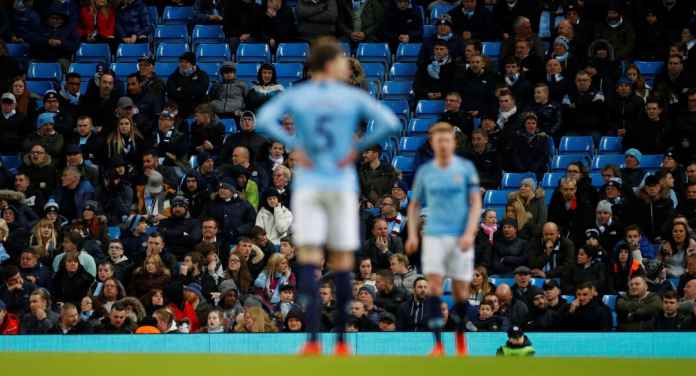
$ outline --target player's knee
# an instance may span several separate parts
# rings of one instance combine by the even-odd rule
[[[329,267],[334,271],[343,272],[352,271],[354,267],[354,257],[352,252],[331,252],[329,255]]]
[[[308,264],[320,266],[324,262],[324,257],[323,252],[320,247],[310,246],[301,246],[298,250],[297,255],[297,259],[298,263],[303,264]]]

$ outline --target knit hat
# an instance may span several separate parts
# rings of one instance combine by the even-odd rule
[[[195,65],[196,63],[196,57],[194,53],[189,51],[184,53],[179,57],[180,62],[182,60],[187,61],[192,64]]]
[[[522,180],[520,185],[522,185],[526,184],[530,185],[532,192],[533,192],[536,190],[537,186],[535,179],[529,177]]]
[[[44,213],[45,214],[49,212],[59,212],[60,207],[59,206],[57,202],[53,200],[49,200],[43,207]]]
[[[379,322],[396,323],[396,319],[394,315],[392,313],[385,311],[379,316]]]
[[[620,85],[632,85],[633,83],[630,79],[625,76],[622,76],[617,82],[617,86]]]
[[[571,49],[570,48],[569,39],[564,36],[558,36],[554,41],[554,45],[559,44],[563,46],[567,50]]]
[[[453,26],[452,19],[450,18],[452,17],[447,14],[443,14],[438,20],[437,23],[438,27],[440,25],[446,25],[450,27],[451,29]]]
[[[220,181],[219,188],[223,188],[231,191],[234,192],[236,191],[235,185],[235,181],[231,178],[227,177],[225,178],[224,178]]]
[[[162,192],[163,188],[163,177],[159,172],[152,170],[147,180],[147,183],[145,187],[145,193],[154,193],[156,194]]]
[[[209,152],[205,151],[201,151],[201,152],[197,154],[197,161],[198,165],[200,165],[210,159],[212,159],[212,155]]]
[[[125,96],[118,98],[117,104],[117,108],[122,109],[130,107],[134,107],[135,105],[132,99],[126,96]]]
[[[373,301],[376,297],[376,292],[373,286],[369,285],[363,285],[360,289],[359,288],[358,295],[362,292],[364,291],[368,293],[373,299]]]
[[[44,112],[37,117],[37,129],[41,129],[44,126],[48,124],[54,124],[55,118],[55,113],[48,112]]]
[[[220,284],[218,288],[221,293],[221,295],[225,295],[231,291],[235,291],[238,295],[238,289],[234,280],[230,279],[224,281]]]
[[[3,102],[7,101],[11,101],[12,103],[16,103],[16,99],[14,95],[11,93],[7,92],[3,94],[2,95],[1,99]]]
[[[511,218],[506,218],[501,221],[501,226],[509,225],[514,227],[517,228],[518,228],[518,224],[516,220]]]
[[[97,201],[91,200],[87,200],[85,203],[84,209],[82,210],[89,210],[96,213],[99,209],[99,205]]]
[[[591,229],[587,229],[585,232],[586,239],[599,239],[600,234],[598,229],[592,228]]]
[[[70,144],[65,147],[65,155],[72,155],[81,154],[82,152],[79,146],[75,144]]]
[[[622,187],[622,179],[618,177],[613,177],[606,183],[605,187],[614,187],[620,190]]]
[[[605,200],[601,200],[597,205],[596,208],[596,212],[605,212],[611,214],[612,214],[612,205],[609,201]]]
[[[189,200],[183,196],[177,196],[172,200],[171,204],[173,208],[174,207],[180,206],[188,208],[189,204]]]
[[[396,188],[400,189],[405,192],[408,192],[408,187],[407,183],[403,180],[398,180],[393,184],[392,188]]]
[[[637,149],[633,148],[629,148],[631,149],[626,150],[624,154],[625,157],[630,156],[634,157],[638,162],[639,165],[641,162],[642,157],[642,153]]]
[[[49,89],[44,93],[43,100],[45,102],[49,100],[50,99],[54,99],[59,100],[58,94],[55,90],[51,89]]]
[[[188,290],[189,291],[193,292],[197,295],[198,295],[201,300],[204,300],[204,298],[201,285],[195,282],[184,286],[184,291]]]
[[[645,186],[655,186],[659,184],[659,178],[656,176],[651,174],[646,177],[644,183]]]

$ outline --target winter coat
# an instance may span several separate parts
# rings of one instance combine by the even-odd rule
[[[588,266],[575,264],[567,270],[566,276],[562,280],[563,292],[566,294],[574,294],[576,286],[580,285],[581,283],[590,282],[594,285],[600,295],[607,291],[607,284],[606,265],[600,262],[593,262]]]
[[[528,264],[528,245],[526,241],[518,237],[511,240],[505,239],[502,235],[496,234],[495,243],[493,247],[493,269],[496,274],[502,274],[504,275],[511,274],[516,267]]]
[[[393,286],[391,291],[387,293],[383,291],[377,293],[375,300],[375,305],[396,316],[398,313],[400,305],[409,299],[411,295],[406,289]]]
[[[194,108],[204,100],[209,86],[209,78],[206,72],[196,66],[194,72],[188,77],[182,75],[179,69],[176,69],[169,77],[166,83],[168,97],[179,105],[179,111],[184,117],[192,113]]]
[[[607,107],[604,100],[599,100],[601,92],[591,89],[585,92],[579,92],[574,87],[563,101],[563,118],[564,132],[572,131],[581,134],[588,135],[592,132],[598,132],[605,133],[607,129],[606,120]]]
[[[22,145],[22,141],[28,137],[35,129],[32,125],[26,114],[16,113],[7,118],[0,112],[0,132],[3,136],[0,139],[0,149],[5,153],[18,153],[23,151]]]
[[[94,34],[96,29],[96,35],[104,38],[111,37],[115,37],[116,17],[116,12],[111,6],[106,15],[100,10],[92,9],[92,6],[83,6],[80,11],[80,18],[79,33],[82,38],[86,38]],[[96,19],[96,26],[94,22],[94,13],[97,12]]]
[[[52,297],[56,302],[72,303],[79,306],[82,298],[87,295],[89,289],[95,278],[92,276],[80,265],[76,273],[68,273],[63,265],[54,277],[53,282],[53,292]]]
[[[363,244],[361,255],[363,257],[370,257],[374,270],[389,269],[389,258],[396,253],[403,253],[403,243],[400,237],[390,236],[388,242],[388,250],[384,253],[376,246],[374,237],[369,239]]]
[[[361,191],[363,195],[372,201],[375,202],[384,195],[390,193],[393,185],[398,179],[395,169],[389,164],[381,161],[377,169],[372,169],[369,164],[363,164],[358,171]]]
[[[542,237],[538,237],[529,242],[529,267],[533,269],[540,269],[546,273],[546,278],[558,278],[565,274],[575,263],[575,248],[573,242],[566,238],[562,237],[558,240],[556,246],[550,255],[545,254],[545,243]]]
[[[566,305],[562,312],[562,317],[564,329],[568,331],[581,332],[592,332],[609,331],[612,327],[612,321],[611,310],[596,297],[589,304],[582,306],[578,306],[574,312],[570,312],[570,304]]]
[[[58,314],[48,309],[46,312],[47,316],[42,320],[38,320],[32,313],[28,313],[22,316],[20,324],[20,334],[48,334],[52,327],[58,322],[59,318]]]
[[[616,58],[622,60],[630,59],[636,44],[636,35],[633,27],[625,17],[623,23],[615,28],[610,27],[606,22],[603,23],[596,28],[595,39],[605,39],[614,47]]]
[[[214,112],[218,114],[230,114],[242,110],[245,106],[245,98],[249,92],[245,82],[235,79],[236,80],[228,81],[223,80],[220,82],[214,84],[210,91],[211,105]]]
[[[216,115],[213,114],[209,124],[205,125],[200,125],[195,121],[191,124],[189,137],[188,137],[190,145],[189,150],[189,154],[193,155],[197,154],[196,147],[201,146],[205,141],[209,141],[213,145],[213,149],[209,151],[210,154],[217,155],[223,144],[225,135],[225,128]]]
[[[114,186],[105,187],[101,185],[97,188],[96,195],[97,201],[102,205],[102,209],[105,215],[107,216],[109,224],[114,224],[121,223],[125,217],[127,217],[130,212],[135,196],[132,188],[129,183],[121,181],[118,186],[112,187]]]
[[[201,225],[199,220],[194,218],[183,218],[172,216],[170,218],[162,220],[158,227],[161,234],[162,234],[168,251],[175,255],[179,260],[183,260],[184,256],[192,250],[194,246],[200,242],[201,238]]]
[[[509,171],[518,172],[525,172],[529,171],[535,173],[538,179],[542,177],[547,168],[549,160],[549,139],[547,135],[543,133],[538,133],[529,138],[526,130],[520,132],[513,138],[512,145],[512,169]]]
[[[32,33],[39,29],[41,25],[41,16],[33,8],[25,7],[24,9],[20,10],[15,9],[12,19],[13,23],[13,34],[18,38],[28,41],[27,37]]]
[[[225,0],[223,8],[224,10],[224,22],[223,26],[225,34],[228,38],[237,37],[243,34],[251,34],[258,28],[258,22],[256,18],[258,6],[255,1],[249,0]]]
[[[27,34],[25,40],[29,43],[31,56],[38,59],[50,61],[55,61],[61,58],[70,59],[79,45],[79,36],[74,24],[70,24],[68,15],[60,10],[50,8],[46,15],[57,14],[64,19],[64,24],[58,28],[54,28],[48,25],[46,21],[40,25],[38,29],[34,29]],[[61,45],[55,46],[49,45],[49,39],[56,39],[61,41]]]
[[[237,242],[238,237],[246,235],[255,224],[256,216],[256,212],[249,203],[238,196],[226,201],[216,196],[208,205],[204,211],[205,216],[214,218],[217,221],[220,231],[219,235],[228,242],[233,244]]]
[[[47,194],[53,194],[57,183],[58,175],[51,156],[47,155],[46,161],[35,165],[31,160],[29,154],[25,154],[23,158],[23,162],[18,171],[25,174],[30,178],[30,188],[34,190],[39,190]]]
[[[333,35],[337,32],[336,27],[338,19],[338,8],[336,0],[300,0],[297,5],[296,12],[298,20],[298,37],[304,40],[309,40],[321,36]]]
[[[193,16],[192,23],[196,25],[203,24],[217,24],[221,22],[214,22],[209,19],[209,16],[217,15],[222,17],[223,13],[222,7],[223,5],[221,0],[195,0],[193,4],[192,10]]]
[[[428,323],[429,319],[425,301],[418,301],[413,297],[412,297],[399,305],[398,309],[396,327],[397,331],[411,332],[429,331]]]
[[[525,209],[525,210],[530,216],[528,224],[532,224],[539,229],[547,222],[547,208],[545,202],[545,191],[541,188],[537,188],[534,193],[534,197],[527,202],[519,196],[519,191],[511,192],[508,196],[508,201],[519,201]]]
[[[394,273],[394,288],[402,288],[407,290],[408,292],[413,293],[414,286],[415,280],[421,276],[416,269],[411,267],[407,271],[406,273]]]
[[[6,313],[2,323],[0,325],[0,335],[14,335],[19,334],[19,330],[20,322],[16,315],[10,313]]]
[[[268,139],[258,133],[254,130],[250,131],[243,131],[230,135],[226,138],[221,151],[219,160],[227,162],[227,161],[231,161],[231,157],[234,149],[238,146],[245,146],[250,152],[250,156],[251,160],[258,160],[264,156],[263,151],[268,142]]]
[[[395,6],[391,6],[385,10],[389,17],[384,17],[385,9],[382,9],[381,14],[383,18],[381,22],[384,22],[384,33],[386,40],[398,46],[399,41],[398,39],[399,35],[409,35],[409,43],[415,43],[420,41],[422,33],[423,21],[421,13],[414,5],[404,10],[400,10]],[[374,22],[367,25],[363,22],[362,26],[363,30],[367,29],[366,36],[370,35],[372,39],[365,40],[369,42],[376,42],[379,36],[376,32],[382,23]],[[380,15],[367,13],[365,11],[375,11],[377,7],[373,4],[370,9],[364,9],[361,17],[363,20],[368,17],[374,17]],[[381,2],[382,1],[368,1],[366,5],[368,4]]]
[[[89,273],[92,277],[96,277],[97,273],[97,268],[96,263],[93,257],[88,253],[84,251],[80,251],[78,255],[79,263],[82,268]],[[60,253],[53,258],[52,267],[54,272],[58,273],[61,268],[60,266],[62,261],[65,256],[65,253]]]
[[[413,89],[418,99],[428,99],[427,93],[440,93],[444,97],[451,90],[455,75],[456,67],[454,62],[450,60],[449,62],[440,66],[439,78],[436,78],[430,75],[428,69],[432,61],[426,60],[423,64],[419,65],[414,84]]]
[[[283,85],[277,83],[273,83],[268,85],[262,85],[257,82],[248,90],[245,100],[246,106],[246,110],[250,111],[255,112],[265,103],[270,100],[270,99],[284,90]]]
[[[63,135],[56,131],[53,135],[43,136],[38,134],[38,132],[33,132],[26,137],[23,142],[23,149],[29,151],[34,144],[41,144],[45,148],[47,153],[54,157],[58,158],[62,156],[62,153],[64,145],[64,139]]]
[[[152,26],[150,22],[149,15],[146,7],[142,0],[132,0],[129,4],[122,6],[117,10],[116,19],[116,33],[118,38],[128,37],[133,35],[140,36],[149,36],[152,32]]]
[[[472,150],[464,156],[471,161],[475,166],[478,172],[481,187],[488,189],[496,189],[500,184],[502,176],[502,170],[500,166],[498,153],[497,153],[488,146],[487,146],[486,150],[480,154]]]
[[[639,197],[633,200],[631,204],[627,205],[627,218],[632,218],[632,221],[640,227],[643,233],[651,242],[655,242],[655,239],[661,237],[663,226],[674,217],[675,212],[672,201],[668,198],[659,198],[652,200],[648,198],[645,188],[642,188],[639,193]]]
[[[454,27],[453,32],[459,35],[466,31],[471,32],[471,38],[476,40],[487,41],[498,39],[499,30],[497,25],[490,10],[482,6],[477,7],[471,16],[464,14],[462,5],[460,4],[448,12],[451,17]]]
[[[171,275],[163,271],[153,274],[146,272],[143,267],[135,270],[132,277],[130,286],[128,289],[129,295],[137,297],[141,297],[154,289],[158,289],[165,290],[167,287],[171,279]]]
[[[293,215],[288,208],[281,205],[274,208],[273,212],[269,211],[265,206],[260,209],[256,218],[256,225],[262,228],[266,231],[269,241],[275,245],[279,245],[281,239],[285,237],[288,233],[293,220]]]
[[[73,218],[68,218],[69,220],[81,217],[84,208],[87,201],[95,199],[95,191],[93,185],[87,180],[81,179],[80,183],[72,193],[62,186],[56,190],[54,198],[61,208],[61,214],[66,214],[62,210],[68,206],[65,204],[68,200],[67,194],[74,194],[74,199],[75,209],[77,217]]]
[[[266,12],[266,8],[262,6],[257,8],[256,20],[258,27],[254,33],[254,38],[262,42],[267,43],[272,39],[277,43],[289,42],[295,39],[296,32],[296,26],[295,15],[292,8],[283,3],[276,13],[275,17],[270,17]]]
[[[620,295],[617,300],[616,305],[616,311],[618,318],[618,330],[625,331],[636,331],[644,329],[653,317],[661,312],[661,298],[655,293],[649,292],[646,296],[641,298],[628,295]]]
[[[538,129],[543,132],[552,137],[556,137],[561,128],[562,123],[561,106],[555,102],[549,102],[545,104],[540,104],[534,103],[528,107],[526,111],[532,112],[536,114],[538,119]]]

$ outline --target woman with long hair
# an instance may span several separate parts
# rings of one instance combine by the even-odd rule
[[[37,104],[30,91],[28,90],[26,81],[24,77],[18,76],[12,81],[10,89],[16,100],[16,112],[24,114],[31,119],[35,119],[37,112]]]
[[[50,261],[54,255],[55,255],[60,243],[60,234],[56,230],[54,224],[48,219],[42,218],[33,226],[29,240],[29,245],[38,251],[38,255],[40,260],[47,265],[50,265]]]
[[[234,331],[240,333],[261,333],[278,332],[277,328],[271,320],[268,314],[260,306],[257,306],[248,308],[244,314],[239,316],[244,316],[239,319],[238,318]]]
[[[470,295],[468,300],[470,304],[478,306],[483,300],[485,296],[491,292],[495,292],[495,287],[489,282],[488,277],[488,273],[486,267],[480,265],[475,268],[473,278],[470,284]]]
[[[171,278],[171,272],[164,264],[160,256],[158,255],[150,255],[145,258],[142,266],[138,267],[133,274],[130,287],[128,290],[131,295],[141,297],[154,289],[165,289]]]
[[[80,21],[78,28],[82,41],[90,43],[105,43],[109,44],[112,54],[115,53],[119,42],[115,37],[116,27],[116,17],[114,9],[108,0],[92,0],[80,9]]]
[[[253,286],[253,280],[246,261],[237,254],[233,253],[229,256],[227,268],[224,273],[224,279],[221,284],[226,282],[232,280],[239,291],[240,295],[245,295],[250,292]]]
[[[507,196],[509,200],[519,201],[529,215],[529,222],[533,224],[539,230],[547,220],[547,208],[544,200],[545,194],[544,190],[537,186],[537,184],[535,180],[531,178],[524,178],[521,183],[518,191],[512,192]]]
[[[271,64],[266,63],[261,66],[257,74],[257,79],[249,91],[245,101],[247,110],[255,112],[266,102],[276,95],[284,90],[284,86],[277,82],[276,70],[274,66]]]
[[[116,129],[107,136],[106,145],[106,157],[111,161],[115,156],[119,156],[131,166],[138,166],[140,163],[140,156],[143,151],[145,139],[130,118],[122,117],[118,119]]]
[[[687,255],[696,254],[696,240],[689,237],[689,230],[687,225],[682,222],[674,222],[669,237],[662,242],[658,256],[658,260],[662,263],[666,278],[679,278],[685,273]]]
[[[53,285],[53,296],[56,302],[71,303],[76,305],[80,304],[82,298],[87,295],[89,288],[95,279],[82,267],[77,253],[72,252],[67,254],[62,260],[58,273],[54,276]]]
[[[625,73],[626,77],[633,83],[633,89],[636,94],[641,97],[644,101],[648,98],[652,91],[652,87],[646,82],[646,80],[641,73],[639,67],[635,64],[632,63],[627,66]]]
[[[280,301],[280,287],[287,284],[295,285],[295,277],[290,268],[286,257],[280,253],[276,253],[270,257],[265,268],[259,275],[253,284],[256,289],[256,294],[262,298],[266,303],[275,304]]]

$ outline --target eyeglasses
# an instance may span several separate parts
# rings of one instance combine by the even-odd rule
[[[33,155],[41,155],[46,153],[44,151],[32,150],[31,153]]]

